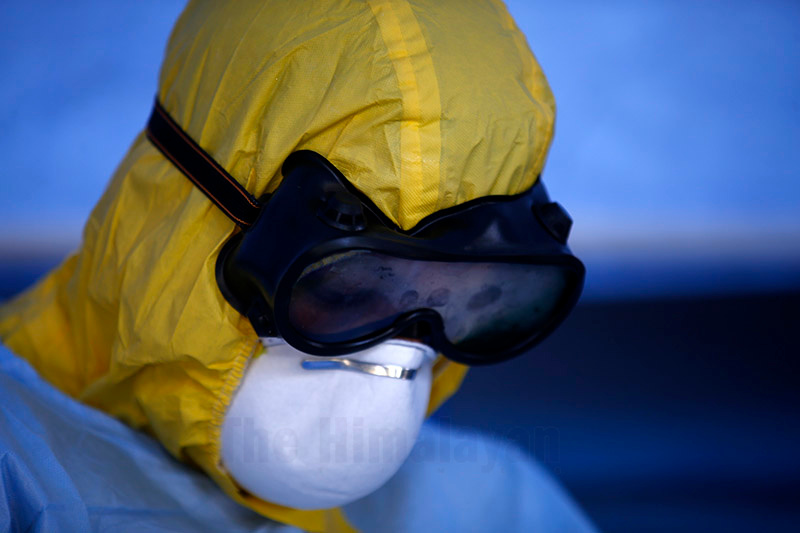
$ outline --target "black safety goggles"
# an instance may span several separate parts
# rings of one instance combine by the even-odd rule
[[[540,178],[532,188],[519,195],[483,197],[430,215],[409,230],[400,229],[324,157],[308,150],[291,154],[282,166],[283,181],[273,193],[256,200],[190,138],[157,103],[148,125],[148,138],[241,228],[224,246],[217,261],[216,275],[220,291],[234,308],[247,317],[260,337],[279,336],[299,350],[314,355],[340,355],[362,350],[393,337],[413,338],[429,345],[452,360],[472,365],[495,363],[520,355],[542,340],[562,322],[577,301],[583,286],[584,267],[566,246],[571,220],[558,204],[550,201]]]

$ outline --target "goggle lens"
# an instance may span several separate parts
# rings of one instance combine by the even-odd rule
[[[442,318],[446,338],[464,352],[489,353],[514,347],[545,328],[571,285],[572,272],[562,266],[515,263],[425,261],[401,258],[366,250],[355,250],[332,255],[305,268],[293,287],[289,307],[289,319],[295,329],[311,340],[324,343],[348,342],[391,326],[398,317],[415,310],[427,308],[436,311]]]

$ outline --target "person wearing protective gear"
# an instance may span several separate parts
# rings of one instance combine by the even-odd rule
[[[559,205],[549,201],[539,178],[552,137],[555,107],[547,81],[502,2],[369,1],[363,2],[190,2],[178,21],[167,46],[155,107],[145,134],[138,136],[85,225],[81,248],[44,279],[0,310],[0,338],[60,390],[154,435],[174,456],[203,468],[233,499],[268,517],[312,531],[350,530],[338,506],[370,493],[389,479],[408,455],[424,418],[455,392],[470,365],[498,362],[523,353],[555,328],[578,299],[584,270],[565,245],[571,222]],[[403,436],[388,460],[364,460],[376,452],[357,437],[370,431]],[[338,441],[337,424],[343,420],[347,435]]]

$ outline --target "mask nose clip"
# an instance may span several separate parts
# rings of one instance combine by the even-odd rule
[[[321,359],[306,359],[301,362],[301,367],[306,370],[336,370],[338,369],[355,371],[375,376],[404,380],[413,380],[417,373],[417,368],[406,368],[399,365],[370,363],[348,358],[329,358]]]

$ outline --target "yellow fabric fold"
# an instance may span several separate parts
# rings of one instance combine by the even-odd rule
[[[399,198],[396,217],[401,227],[408,228],[436,209],[438,199],[439,167],[441,140],[439,125],[441,110],[437,79],[427,45],[410,5],[406,2],[393,2],[389,0],[373,0],[369,3],[377,21],[390,59],[393,65],[403,101],[403,115],[400,126]]]

